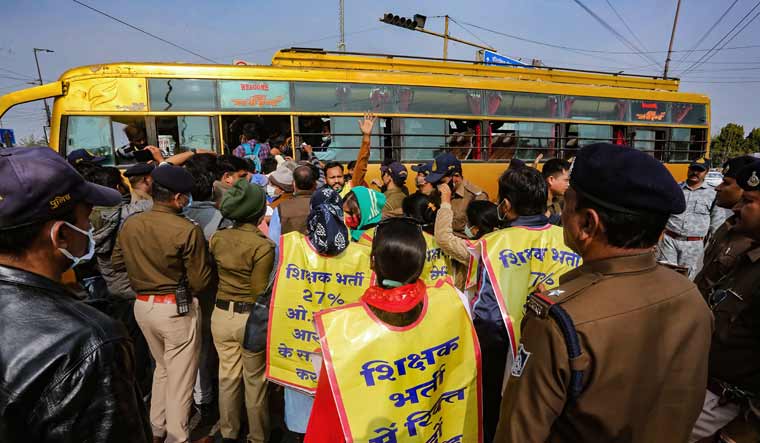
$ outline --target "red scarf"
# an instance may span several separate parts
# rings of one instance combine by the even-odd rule
[[[386,312],[397,313],[407,312],[422,302],[426,293],[426,288],[425,283],[421,280],[416,281],[418,282],[390,289],[386,289],[379,286],[372,286],[365,291],[362,300],[369,305]]]

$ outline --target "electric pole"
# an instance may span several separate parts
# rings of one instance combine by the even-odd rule
[[[344,19],[345,7],[344,0],[339,0],[339,20],[340,36],[340,40],[338,44],[338,51],[344,52],[346,51],[345,38]]]
[[[670,41],[665,64],[664,69],[663,77],[667,78],[668,74],[669,66],[671,59],[672,50],[676,31],[677,23],[679,15],[681,0],[677,0],[677,6],[674,19]]]
[[[449,30],[449,16],[445,14],[445,21],[444,40],[443,59],[446,60],[447,58],[448,52]]]
[[[47,145],[49,142],[46,128],[51,128],[51,115],[49,106],[46,99],[43,99],[44,107],[46,114],[47,127],[43,127],[43,137]],[[38,74],[39,86],[43,85],[40,67],[37,54],[38,52],[42,52],[53,53],[53,50],[37,48],[33,48],[35,61]]]

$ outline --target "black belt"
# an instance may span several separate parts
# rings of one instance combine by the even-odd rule
[[[216,300],[215,304],[217,308],[228,311],[230,304],[233,304],[233,311],[237,313],[247,313],[251,311],[254,305],[254,303],[241,302],[237,301],[221,300]]]

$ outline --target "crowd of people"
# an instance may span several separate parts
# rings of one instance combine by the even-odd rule
[[[636,149],[600,143],[582,147],[573,160],[554,159],[528,164],[514,159],[498,179],[498,195],[492,197],[465,177],[461,162],[449,151],[410,169],[398,161],[382,163],[379,179],[366,182],[374,115],[358,120],[364,138],[354,163],[322,162],[305,148],[296,159],[284,150],[245,141],[229,155],[190,150],[167,158],[155,147],[144,148],[153,159],[120,171],[82,149],[63,157],[49,148],[7,148],[0,160],[0,442],[212,442],[373,442],[760,442],[760,294],[760,161],[752,157],[736,157],[723,164],[724,182],[715,189],[704,182],[709,160],[696,160],[680,185],[659,161]]]

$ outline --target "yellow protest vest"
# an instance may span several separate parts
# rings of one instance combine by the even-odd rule
[[[481,256],[494,290],[511,343],[511,349],[515,358],[520,337],[520,327],[527,297],[539,284],[543,284],[547,290],[558,286],[560,276],[581,265],[581,257],[565,245],[562,228],[550,225],[540,228],[512,227],[488,234],[481,239]]]
[[[341,198],[345,198],[346,195],[351,191],[353,187],[350,179],[349,181],[345,182],[344,186],[339,194]]]
[[[420,277],[428,286],[433,286],[440,280],[444,279],[452,274],[452,268],[450,259],[437,244],[433,236],[423,231],[426,244],[426,251],[424,267]],[[361,245],[365,245],[371,247],[374,239],[376,228],[372,227],[363,233],[358,242]]]
[[[316,391],[318,371],[312,362],[312,356],[321,352],[319,342],[313,322],[313,315],[323,309],[351,304],[357,301],[369,286],[372,276],[370,268],[370,248],[349,242],[348,248],[338,256],[332,257],[321,256],[313,248],[303,234],[292,232],[281,236],[279,261],[270,304],[267,346],[266,377],[275,382],[311,393]]]
[[[480,350],[472,323],[458,295],[450,282],[441,281],[434,287],[428,287],[422,315],[414,324],[401,328],[388,325],[379,320],[364,302],[318,313],[316,319],[325,359],[326,370],[346,441],[375,443],[390,442],[482,442],[482,431]]]

